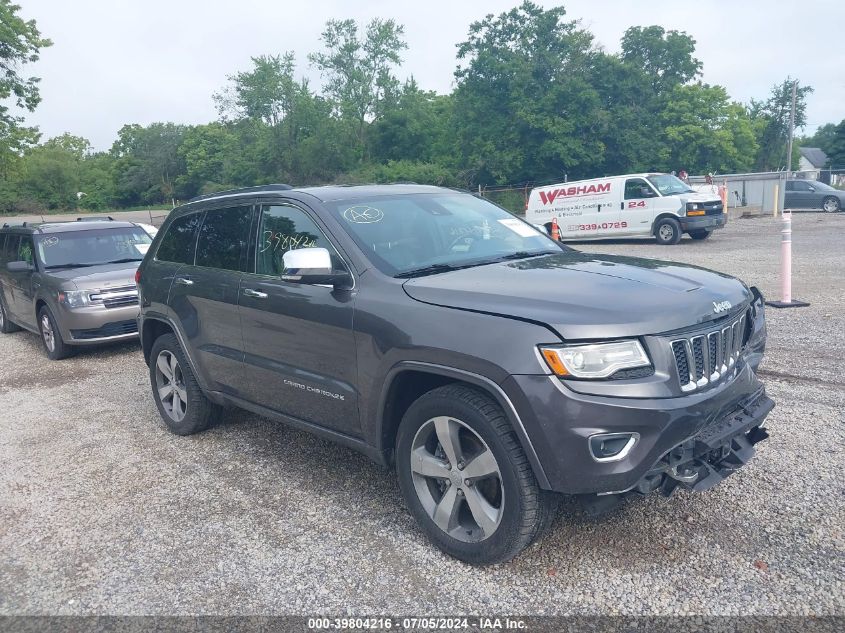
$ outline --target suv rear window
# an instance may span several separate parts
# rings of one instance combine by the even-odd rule
[[[252,207],[238,207],[208,211],[201,227],[196,250],[196,265],[218,269],[238,271],[244,270],[250,230],[252,211]]]
[[[194,258],[197,231],[202,215],[201,213],[192,213],[176,219],[168,227],[156,254],[156,259],[160,261],[188,264],[193,264]]]

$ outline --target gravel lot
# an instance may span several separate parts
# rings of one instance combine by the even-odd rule
[[[845,215],[803,214],[794,219],[794,296],[813,302],[807,309],[769,310],[769,353],[762,369],[776,407],[767,425],[772,435],[747,467],[709,493],[695,495],[681,491],[669,499],[651,495],[598,520],[586,517],[572,501],[565,501],[550,533],[511,563],[479,570],[445,557],[426,541],[403,506],[394,477],[356,453],[246,413],[232,413],[225,423],[195,437],[179,438],[165,431],[150,396],[147,371],[136,343],[88,352],[55,364],[46,359],[35,336],[20,332],[0,339],[0,614],[394,613],[403,614],[508,613],[525,614],[845,614],[845,479],[845,379],[841,373],[845,356]],[[735,274],[777,299],[780,227],[775,219],[736,220],[710,240],[665,247],[635,240],[578,245],[586,251],[632,254],[691,262]]]

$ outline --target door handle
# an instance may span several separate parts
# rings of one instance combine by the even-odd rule
[[[622,202],[620,202],[620,209],[623,210],[624,210],[624,203],[625,205],[624,201]]]
[[[268,293],[257,291],[256,290],[247,288],[243,290],[243,295],[254,298],[263,299],[268,297]]]
[[[188,286],[193,285],[194,281],[188,278],[184,277],[176,277],[173,281],[177,284]]]

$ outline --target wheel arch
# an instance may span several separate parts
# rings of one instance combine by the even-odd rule
[[[654,220],[651,229],[651,234],[656,236],[657,227],[660,222],[664,219],[670,218],[674,220],[680,224],[680,218],[675,214],[667,212],[661,212]],[[682,232],[684,227],[681,227]]]
[[[150,353],[155,340],[164,334],[176,332],[170,323],[162,319],[154,318],[145,318],[143,322],[142,329],[140,333],[144,358],[146,363],[149,364],[150,358]]]
[[[377,445],[378,453],[384,456],[384,462],[390,465],[394,460],[393,449],[399,424],[406,411],[416,399],[435,388],[448,384],[462,383],[481,390],[494,399],[502,409],[530,463],[541,488],[550,488],[550,484],[524,426],[511,400],[498,384],[481,375],[455,368],[433,364],[413,361],[399,362],[392,368],[385,378],[377,412]]]

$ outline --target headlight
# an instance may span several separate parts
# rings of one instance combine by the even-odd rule
[[[579,345],[541,347],[541,353],[552,372],[561,377],[592,378],[605,378],[622,369],[650,366],[650,362],[640,342],[636,340],[626,340],[606,343]]]
[[[80,291],[60,291],[58,294],[58,300],[71,308],[77,308],[86,306],[90,304],[89,296],[87,291]]]
[[[687,215],[690,216],[705,215],[705,209],[703,204],[690,202],[685,205],[686,207]]]

